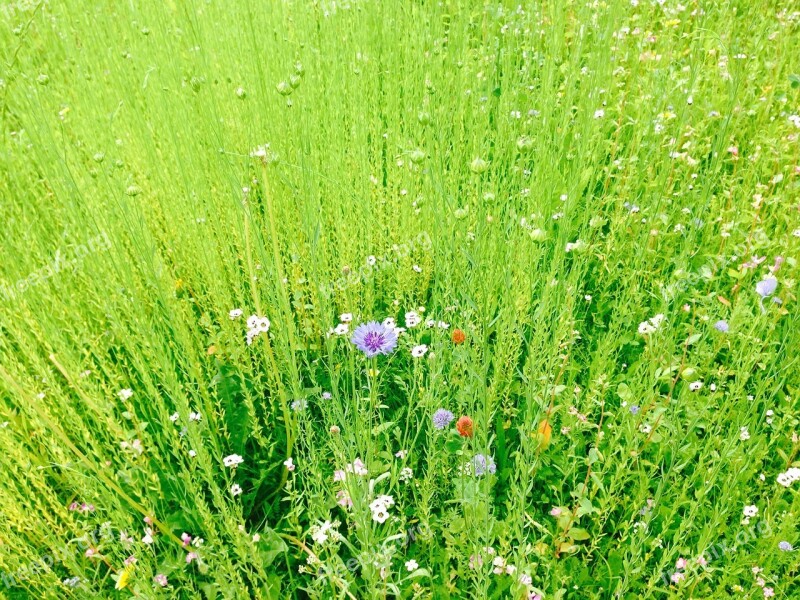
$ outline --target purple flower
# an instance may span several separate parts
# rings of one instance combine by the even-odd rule
[[[472,461],[474,475],[478,477],[482,476],[487,472],[493,475],[496,471],[496,466],[492,457],[481,454],[476,454]]]
[[[786,552],[792,551],[792,546],[789,542],[785,541],[781,541],[778,545],[779,549]]]
[[[727,333],[729,331],[729,327],[728,323],[724,320],[719,320],[714,324],[714,328],[718,331],[723,333]]]
[[[763,298],[769,297],[775,292],[777,285],[777,280],[773,277],[769,277],[764,279],[756,284],[756,292]]]
[[[397,344],[397,335],[394,330],[375,321],[359,325],[354,332],[350,341],[369,358],[375,357],[379,354],[390,354]]]
[[[446,409],[439,409],[433,414],[432,418],[433,424],[436,429],[441,430],[445,429],[454,419],[454,414]]]
[[[634,415],[635,415],[639,412],[640,408],[638,405],[631,405],[629,409],[631,414]]]

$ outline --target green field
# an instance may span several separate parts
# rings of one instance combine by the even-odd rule
[[[4,0],[0,10],[0,466],[0,598],[363,599],[485,598],[522,600],[800,598],[800,316],[798,301],[800,234],[800,5],[793,0],[440,0]]]

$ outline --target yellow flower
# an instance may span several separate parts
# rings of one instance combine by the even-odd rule
[[[115,586],[115,589],[120,590],[124,589],[128,584],[134,570],[134,564],[129,564],[124,567],[120,574]]]

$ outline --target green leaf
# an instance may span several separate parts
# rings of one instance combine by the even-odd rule
[[[590,539],[590,535],[585,529],[572,527],[568,532],[567,536],[576,541],[582,541]]]

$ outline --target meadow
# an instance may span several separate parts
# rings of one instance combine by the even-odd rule
[[[797,286],[800,239],[800,6],[791,0],[438,0],[164,0],[160,1],[10,0],[0,5],[0,515],[0,599],[427,599],[472,598],[531,600],[800,597],[800,340]]]

